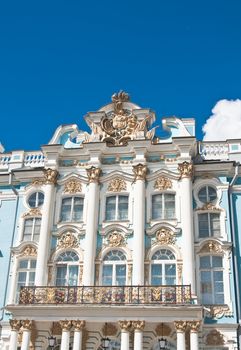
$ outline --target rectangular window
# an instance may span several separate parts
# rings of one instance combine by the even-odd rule
[[[17,280],[16,293],[16,300],[20,299],[19,298],[19,294],[21,289],[21,287],[30,286],[34,286],[35,278],[35,272],[36,264],[36,260],[30,259],[28,260],[20,260],[18,266]]]
[[[72,221],[76,222],[84,220],[83,219],[83,211],[84,199],[81,197],[69,197],[67,198],[63,198],[62,202],[61,213],[61,221],[67,222]]]
[[[115,196],[110,196],[106,197],[106,216],[105,214],[106,221],[121,221],[128,220],[128,196],[124,195],[119,195]]]
[[[198,214],[199,238],[211,237],[216,237],[220,236],[220,214],[216,213],[204,213],[202,214]]]
[[[163,194],[152,195],[152,219],[156,220],[157,219],[161,219],[159,220],[166,219],[171,219],[175,218],[175,196],[174,194],[163,193]]]
[[[26,241],[33,241],[38,242],[39,240],[41,224],[41,218],[30,218],[32,219],[27,219],[24,221],[24,225],[23,240]]]

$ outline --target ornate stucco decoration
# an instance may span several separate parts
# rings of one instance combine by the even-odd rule
[[[58,240],[57,248],[59,249],[60,248],[77,248],[79,245],[77,238],[70,232],[66,232],[68,233],[64,233]]]
[[[168,336],[170,335],[172,330],[171,329],[167,324],[158,324],[156,328],[155,329],[156,335],[159,336]]]
[[[99,178],[101,174],[101,169],[93,166],[87,169],[86,170],[88,178],[89,183],[97,183],[99,182]]]
[[[185,321],[174,321],[174,325],[176,329],[177,332],[185,332],[187,326],[187,322]]]
[[[192,332],[194,333],[195,331],[195,333],[199,331],[201,325],[201,321],[189,321],[187,324],[189,327],[191,331]]]
[[[82,186],[80,182],[80,181],[73,179],[71,179],[65,183],[64,186],[64,193],[66,193],[73,194],[78,193],[82,191]]]
[[[21,327],[21,321],[16,319],[13,319],[9,320],[10,325],[12,330],[16,331],[20,331],[19,330]]]
[[[162,228],[156,232],[156,239],[159,243],[163,245],[168,244],[172,245],[175,244],[175,238],[174,233],[170,230],[166,228]]]
[[[22,320],[21,323],[23,330],[31,330],[32,328],[32,321],[27,319],[28,320]]]
[[[62,333],[62,329],[59,323],[60,322],[53,322],[52,326],[51,331],[53,335],[61,335]]]
[[[206,242],[202,248],[201,247],[200,253],[223,253],[223,251],[222,246],[218,243],[214,241],[210,241]]]
[[[25,247],[22,253],[22,255],[27,256],[37,256],[37,251],[35,247],[28,245],[29,246]]]
[[[56,184],[58,175],[58,171],[50,168],[46,169],[44,169],[44,172],[45,184]]]
[[[124,321],[126,320],[122,321],[119,321],[119,325],[122,331],[123,330],[129,330],[131,326],[131,322],[129,321]]]
[[[197,210],[201,210],[205,211],[209,210],[216,211],[221,211],[221,209],[217,207],[212,203],[205,203],[201,208],[197,208]]]
[[[33,208],[31,209],[27,212],[22,215],[23,218],[28,217],[42,216],[41,210],[38,208]]]
[[[145,180],[146,178],[147,169],[146,165],[140,164],[136,164],[138,165],[133,166],[133,170],[135,178],[134,181],[139,180]]]
[[[157,180],[156,180],[154,185],[154,189],[159,190],[164,190],[171,189],[172,187],[172,181],[168,178],[164,176],[159,177]]]
[[[118,177],[114,179],[110,181],[110,182],[108,186],[108,191],[113,192],[120,192],[126,190],[127,186],[126,187],[126,182],[122,179]]]
[[[217,346],[224,345],[224,338],[223,336],[218,330],[214,329],[209,332],[206,338],[206,345]]]
[[[208,307],[210,311],[207,311],[206,313],[206,317],[214,319],[219,319],[223,317],[231,317],[233,314],[228,305],[211,305]]]
[[[80,331],[83,330],[84,326],[85,328],[85,321],[83,320],[75,320],[77,321],[72,321],[72,323],[74,330]]]
[[[193,164],[185,161],[185,162],[178,164],[178,169],[180,173],[181,178],[183,178],[188,177],[188,178],[192,177],[193,173]]]
[[[72,326],[72,322],[69,320],[62,320],[64,321],[59,321],[60,326],[63,331],[68,331],[70,330]]]
[[[101,330],[103,335],[108,336],[114,336],[116,335],[118,330],[116,326],[114,324],[110,323],[106,323],[102,328],[102,330]]]
[[[110,247],[116,247],[120,246],[124,244],[124,238],[121,233],[118,232],[118,231],[114,231],[110,233],[108,237],[108,243]]]
[[[34,186],[40,186],[44,184],[45,182],[43,179],[37,178],[33,180],[31,184]]]
[[[142,330],[143,332],[145,325],[145,321],[132,321],[132,325],[133,329],[140,330]]]

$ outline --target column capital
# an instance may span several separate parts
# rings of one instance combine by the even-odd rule
[[[25,330],[30,331],[32,328],[32,321],[30,320],[21,320],[21,324],[24,331]]]
[[[133,326],[134,330],[138,330],[143,331],[145,326],[145,321],[132,321],[132,328]]]
[[[178,169],[180,173],[180,177],[183,178],[191,178],[193,175],[193,164],[186,161],[182,162],[184,163],[179,163],[178,165]]]
[[[185,321],[174,321],[174,325],[176,329],[177,332],[185,332],[187,326],[187,322]]]
[[[19,331],[19,330],[21,327],[21,321],[16,319],[13,319],[9,320],[9,321],[11,328],[11,330],[15,331]]]
[[[87,169],[86,170],[88,178],[89,183],[99,183],[99,178],[101,174],[101,169],[93,166]]]
[[[134,178],[135,176],[134,181],[135,182],[137,180],[144,180],[146,179],[147,167],[146,165],[140,163],[138,164],[133,166]]]
[[[58,175],[58,171],[50,168],[46,168],[48,169],[44,169],[44,174],[45,184],[56,184]]]
[[[72,326],[72,322],[69,320],[61,320],[63,321],[59,321],[59,323],[62,329],[62,331],[70,331],[70,330]]]
[[[84,329],[85,325],[85,321],[83,320],[76,320],[72,321],[72,324],[74,328],[74,331],[80,331]]]
[[[124,321],[126,320],[122,321],[119,321],[119,325],[122,331],[123,330],[129,330],[129,329],[131,326],[131,322],[129,321]]]
[[[201,325],[201,321],[191,321],[187,323],[190,328],[190,331],[193,333],[197,333],[199,330]]]

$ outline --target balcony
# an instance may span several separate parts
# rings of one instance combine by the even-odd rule
[[[172,304],[177,305],[192,304],[191,291],[190,285],[165,285],[161,286],[72,286],[68,287],[64,286],[59,287],[22,287],[20,293],[19,304],[24,305],[55,304],[82,304],[80,305],[91,304],[118,305],[161,305]]]

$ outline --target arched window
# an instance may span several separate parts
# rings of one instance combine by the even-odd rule
[[[176,283],[176,260],[175,256],[170,250],[166,249],[161,249],[157,251],[152,255],[151,264],[151,285],[175,285]]]
[[[200,294],[202,304],[224,304],[224,290],[223,267],[223,257],[215,255],[200,256],[200,282],[201,286],[200,290],[201,296]]]
[[[56,286],[75,286],[78,284],[79,264],[79,258],[77,254],[75,252],[71,251],[68,251],[61,253],[58,257],[56,261]]]
[[[126,284],[126,257],[123,252],[122,252],[118,250],[112,250],[106,254],[103,260],[102,280],[102,284],[105,285],[121,286]]]
[[[83,215],[84,197],[72,196],[71,197],[67,197],[62,199],[62,203],[61,210],[60,220],[66,222],[74,221],[74,222],[83,220]]]
[[[28,286],[34,286],[35,278],[36,260],[34,259],[22,259],[18,262],[17,278],[17,282],[16,295],[18,300],[19,296],[19,295],[21,287]]]

